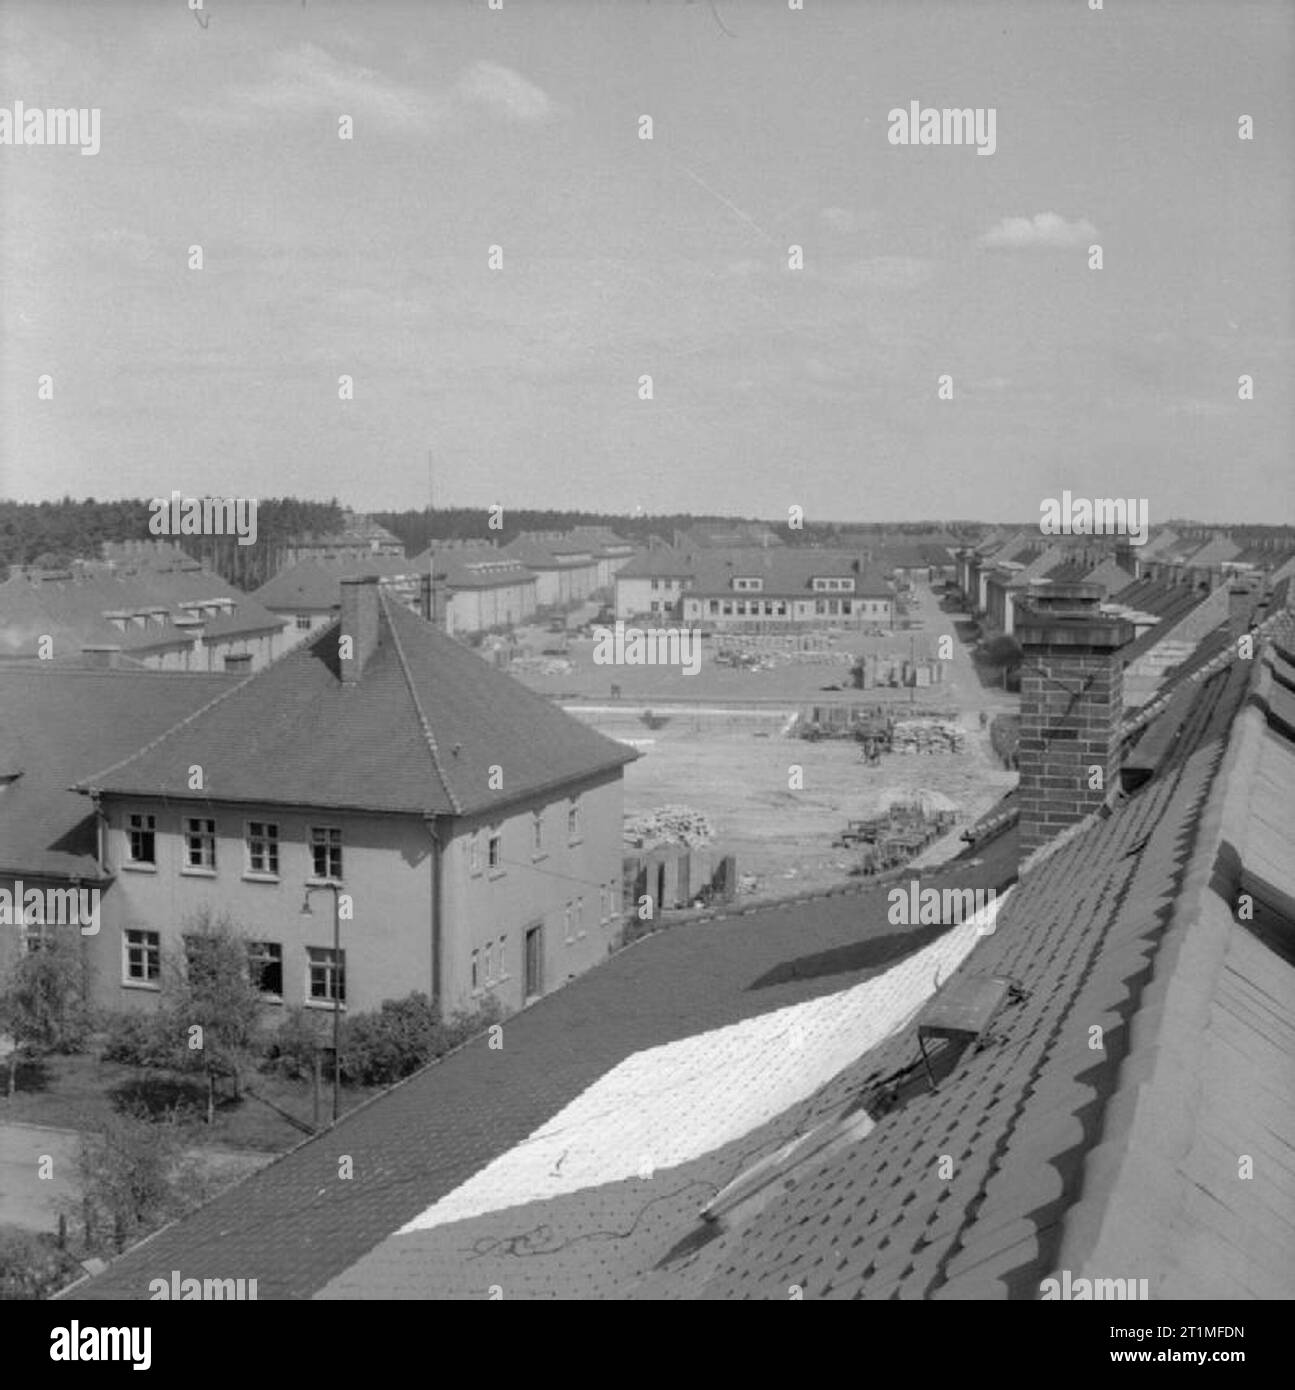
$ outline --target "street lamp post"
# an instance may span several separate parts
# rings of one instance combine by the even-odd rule
[[[340,1079],[340,1020],[341,988],[344,977],[342,970],[340,944],[340,897],[343,886],[335,881],[306,886],[301,911],[302,916],[314,916],[310,907],[310,894],[317,889],[329,889],[333,892],[334,912],[333,965],[333,1085],[332,1120],[335,1125],[339,1117]]]

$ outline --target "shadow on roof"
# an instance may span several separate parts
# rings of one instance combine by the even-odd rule
[[[951,929],[951,924],[939,924],[893,933],[785,961],[771,969],[748,986],[748,991],[769,988],[790,982],[887,967],[926,947]]]

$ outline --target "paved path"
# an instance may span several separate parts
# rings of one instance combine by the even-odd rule
[[[76,1194],[79,1134],[75,1131],[13,1123],[0,1122],[0,1225],[16,1226],[30,1231],[51,1232],[56,1230],[60,1201]],[[51,1160],[49,1178],[39,1176],[42,1160],[47,1157]]]

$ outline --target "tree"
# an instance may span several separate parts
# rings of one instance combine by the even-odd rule
[[[1023,657],[1023,650],[1015,638],[1009,635],[1003,634],[992,639],[982,648],[981,657],[986,664],[1001,671],[1004,688],[1006,688],[1008,672],[1019,666]]]
[[[14,1048],[10,1054],[7,1094],[14,1095],[19,1057],[59,1051],[77,1051],[84,1045],[89,1029],[89,1011],[86,996],[85,968],[78,938],[56,929],[35,948],[25,951],[10,963],[0,979],[0,1030],[12,1036]]]
[[[200,1070],[207,1079],[207,1122],[213,1122],[216,1078],[227,1075],[233,1079],[235,1097],[240,1091],[242,1074],[261,1050],[261,997],[249,971],[248,944],[227,915],[204,909],[186,923],[184,969],[172,976],[171,997],[164,1006],[167,1031],[176,1047],[177,1070]]]
[[[79,1158],[81,1197],[79,1208],[86,1249],[119,1254],[132,1240],[188,1209],[203,1195],[195,1165],[183,1161],[183,1128],[173,1116],[156,1123],[139,1110],[112,1115],[102,1133],[82,1134]]]

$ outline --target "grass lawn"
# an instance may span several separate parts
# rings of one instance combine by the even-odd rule
[[[18,1089],[11,1099],[0,1094],[0,1125],[8,1122],[76,1130],[102,1130],[109,1116],[132,1099],[140,1099],[156,1112],[177,1104],[195,1109],[193,1117],[200,1122],[205,1111],[205,1088],[202,1082],[104,1061],[92,1054],[56,1056],[18,1068]],[[267,1153],[283,1152],[305,1138],[313,1117],[312,1085],[254,1071],[245,1080],[245,1096],[236,1103],[220,1093],[213,1125],[196,1124],[194,1137],[206,1147],[255,1150]],[[341,1110],[350,1110],[382,1088],[342,1087]],[[331,1115],[331,1089],[325,1077],[320,1094],[321,1121],[326,1125]],[[279,1111],[295,1117],[304,1128],[291,1123]]]

